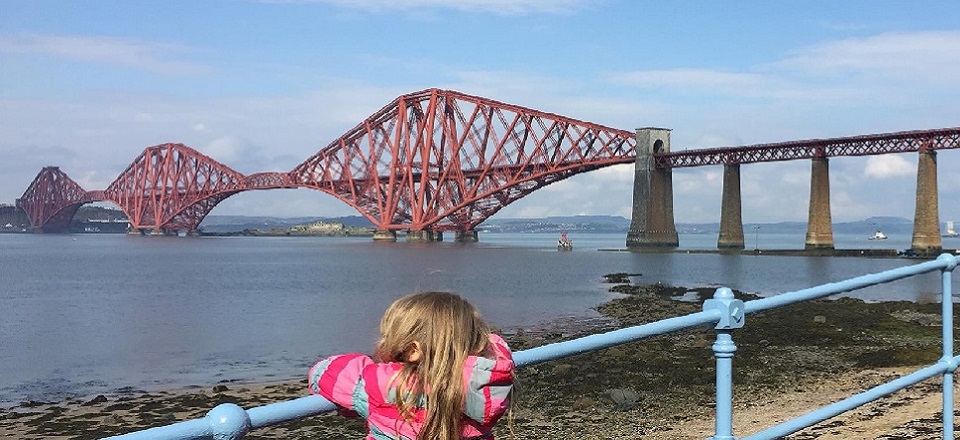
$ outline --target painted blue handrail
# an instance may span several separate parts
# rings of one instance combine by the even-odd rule
[[[711,440],[736,440],[732,427],[733,411],[732,359],[736,351],[733,330],[743,327],[746,315],[809,300],[851,291],[935,271],[941,271],[942,327],[942,358],[935,364],[749,436],[741,440],[758,440],[778,438],[800,430],[887,395],[938,375],[943,375],[943,439],[953,439],[953,376],[960,362],[960,356],[953,354],[953,307],[951,285],[951,273],[958,263],[958,257],[943,253],[936,260],[746,302],[734,298],[730,288],[718,288],[713,299],[706,300],[701,312],[542,346],[513,353],[518,368],[635,341],[654,336],[711,324],[718,334],[713,349],[716,360],[716,395],[715,434]],[[320,396],[311,395],[292,400],[255,407],[245,410],[237,405],[226,403],[213,408],[205,417],[107,438],[117,440],[162,439],[167,440],[211,439],[224,440],[239,440],[249,431],[335,410],[335,405]]]

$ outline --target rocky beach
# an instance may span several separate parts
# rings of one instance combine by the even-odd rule
[[[812,301],[747,316],[745,328],[733,332],[738,349],[734,358],[734,433],[743,437],[928,365],[940,358],[940,305],[935,303],[893,302],[871,303],[850,299]],[[578,438],[589,439],[704,439],[713,434],[714,389],[714,359],[710,348],[716,335],[709,329],[692,329],[519,369],[517,395],[511,429],[516,439]],[[305,379],[256,384],[218,383],[202,387],[149,393],[132,390],[121,395],[95,396],[63,402],[26,402],[0,411],[0,437],[28,439],[94,439],[201,417],[218,403],[231,402],[246,408],[305,396]],[[606,280],[621,297],[599,307],[602,319],[561,320],[540,330],[502,329],[515,351],[622,327],[635,325],[700,311],[702,300],[713,295],[713,290],[630,283],[639,278],[626,274],[610,274]],[[793,439],[941,439],[941,408],[940,379],[932,379],[787,437]],[[363,422],[327,414],[252,432],[246,439],[363,438]],[[498,438],[509,438],[510,426],[504,419],[498,428]],[[735,292],[738,298],[749,301],[753,296]]]

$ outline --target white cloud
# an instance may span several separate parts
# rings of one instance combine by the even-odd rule
[[[238,155],[244,147],[238,140],[228,136],[224,136],[213,140],[202,147],[196,149],[224,164],[228,164],[237,160]]]
[[[680,88],[697,88],[698,92],[702,90],[717,91],[728,93],[737,93],[778,81],[775,77],[760,74],[731,72],[703,69],[696,69],[682,68],[680,69],[660,70],[613,73],[608,74],[608,78],[614,82],[641,88],[657,88],[661,87]]]
[[[176,59],[197,50],[180,45],[156,43],[108,37],[59,35],[20,34],[21,35],[0,37],[0,53],[49,56],[83,62],[98,63],[137,69],[164,75],[193,75],[211,72],[211,67],[198,63]]]
[[[865,74],[878,74],[886,76],[916,80],[921,78],[931,82],[952,83],[960,71],[960,31],[930,31],[906,33],[887,33],[869,37],[848,39],[828,42],[798,50],[790,57],[777,64],[777,67],[787,70],[800,69],[808,73],[832,75]]]
[[[863,172],[865,176],[878,179],[882,179],[915,175],[916,171],[916,165],[911,163],[902,155],[887,154],[889,155],[871,156],[867,160]]]
[[[601,77],[608,82],[649,91],[653,90],[677,97],[692,95],[700,97],[727,97],[741,101],[747,97],[780,101],[789,100],[793,106],[804,102],[848,106],[868,102],[882,102],[886,105],[899,101],[929,106],[929,96],[943,95],[944,90],[956,97],[954,79],[960,75],[960,31],[932,32],[888,33],[870,37],[844,39],[801,48],[774,62],[744,67],[738,71],[703,68],[679,68],[660,70],[609,72]]]

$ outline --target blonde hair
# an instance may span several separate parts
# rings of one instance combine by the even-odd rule
[[[380,325],[381,336],[375,355],[379,362],[403,362],[403,368],[390,382],[396,386],[396,405],[402,417],[408,422],[412,421],[414,409],[425,401],[426,418],[417,439],[448,440],[461,438],[461,420],[465,397],[463,370],[466,358],[471,355],[484,355],[489,349],[489,329],[476,308],[465,299],[453,293],[439,292],[426,292],[407,295],[397,300],[385,312]],[[407,362],[407,353],[418,344],[421,352],[420,360],[415,363]]]

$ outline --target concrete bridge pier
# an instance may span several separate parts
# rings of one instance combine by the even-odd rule
[[[830,203],[829,176],[829,162],[827,157],[814,157],[811,163],[811,180],[809,209],[808,230],[806,234],[805,249],[810,250],[830,250],[834,249]]]
[[[939,228],[937,175],[937,167],[936,150],[920,148],[918,160],[915,217],[911,247],[915,252],[925,255],[936,255],[942,251],[942,240]]]
[[[425,229],[423,230],[408,230],[406,236],[408,242],[443,242],[443,235],[442,231]]]
[[[479,242],[478,233],[475,229],[470,229],[468,230],[457,230],[455,233],[455,242],[468,243]]]
[[[392,230],[383,230],[379,229],[375,231],[373,237],[373,241],[383,241],[396,242],[397,238],[396,231]]]
[[[742,218],[740,180],[740,164],[724,164],[722,196],[721,217],[720,228],[717,247],[721,249],[741,250],[745,248]]]
[[[672,169],[659,170],[655,168],[654,153],[666,153],[670,151],[670,130],[663,128],[641,128],[636,130],[637,148],[636,154],[632,220],[626,242],[627,248],[646,249],[676,248],[680,245],[675,225],[673,208]]]

